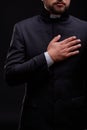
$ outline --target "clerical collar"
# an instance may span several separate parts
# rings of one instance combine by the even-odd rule
[[[55,19],[56,18],[60,18],[61,16],[62,15],[50,14],[50,18]]]

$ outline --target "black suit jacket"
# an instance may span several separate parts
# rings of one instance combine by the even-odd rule
[[[26,87],[26,91],[23,102],[20,127],[21,130],[29,129],[30,130],[34,129],[43,130],[48,130],[67,129],[71,129],[87,127],[87,104],[86,95],[87,85],[86,81],[87,79],[85,75],[87,71],[86,63],[87,57],[86,52],[87,54],[87,23],[72,16],[69,16],[58,19],[52,19],[47,16],[42,15],[36,16],[19,22],[15,25],[11,42],[9,50],[7,56],[5,67],[5,79],[10,86],[18,84],[27,83]],[[55,63],[50,67],[48,67],[44,54],[51,39],[55,36],[59,34],[62,36],[60,40],[62,40],[70,36],[74,35],[81,39],[81,44],[80,53],[65,60],[61,62]]]

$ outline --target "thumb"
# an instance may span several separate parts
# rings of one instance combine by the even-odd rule
[[[51,42],[51,43],[58,42],[61,37],[61,35],[56,35],[58,36],[55,36]]]

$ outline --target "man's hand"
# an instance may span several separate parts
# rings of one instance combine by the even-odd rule
[[[79,53],[79,49],[81,46],[81,40],[76,38],[76,36],[72,36],[63,40],[59,42],[58,42],[61,37],[59,34],[58,36],[54,37],[50,43],[49,44],[47,48],[47,51],[49,55],[50,55],[54,62],[62,61],[63,60],[71,56],[75,55]]]

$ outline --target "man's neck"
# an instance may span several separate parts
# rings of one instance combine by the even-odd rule
[[[69,14],[68,11],[67,11],[62,14],[58,14],[50,13],[50,12],[44,5],[42,8],[41,15],[44,20],[48,22],[54,22],[65,21],[69,18]]]

